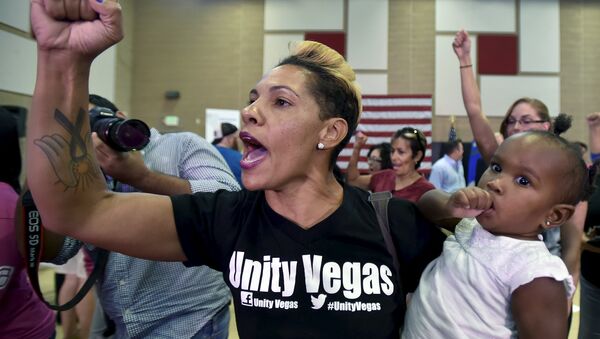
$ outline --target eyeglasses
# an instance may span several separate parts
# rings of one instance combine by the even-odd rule
[[[368,156],[367,161],[371,163],[372,162],[376,162],[381,163],[382,161],[382,159],[381,158],[369,157]]]
[[[508,120],[507,118],[506,125],[509,126],[515,126],[518,122],[521,126],[525,126],[525,127],[535,123],[544,123],[548,121],[544,120],[534,120],[526,118],[524,119],[518,119],[509,118]]]

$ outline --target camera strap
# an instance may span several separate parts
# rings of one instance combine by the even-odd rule
[[[39,213],[29,190],[23,194],[21,202],[23,207],[23,226],[25,230],[26,257],[27,271],[30,281],[35,292],[38,296],[50,309],[58,311],[64,311],[73,308],[88,292],[103,271],[107,261],[109,252],[103,249],[97,249],[98,253],[95,261],[93,270],[82,287],[72,299],[63,305],[54,305],[47,302],[43,296],[39,284],[38,270],[41,257],[43,250],[43,224]]]
[[[392,198],[392,195],[390,191],[385,191],[383,192],[371,192],[368,199],[374,208],[379,226],[388,252],[392,257],[393,265],[398,278],[398,290],[400,295],[404,295],[402,281],[402,277],[400,271],[400,265],[395,245],[394,245],[390,228],[388,214],[388,206],[389,202]],[[402,324],[400,328],[400,334],[402,331]]]
[[[381,232],[387,249],[392,258],[394,268],[399,275],[400,272],[400,266],[396,248],[393,242],[388,217],[388,203],[392,196],[391,192],[386,191],[384,192],[372,192],[368,199],[374,207]]]

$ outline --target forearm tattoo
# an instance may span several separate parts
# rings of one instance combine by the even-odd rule
[[[65,191],[72,188],[76,190],[84,189],[95,181],[102,178],[101,171],[94,162],[92,157],[89,152],[92,148],[91,135],[83,126],[87,112],[80,108],[74,125],[61,111],[56,109],[54,113],[54,119],[66,130],[71,140],[67,141],[62,135],[56,134],[43,136],[39,139],[34,139],[34,144],[40,148],[47,156],[58,179],[57,183],[62,183],[65,187]]]

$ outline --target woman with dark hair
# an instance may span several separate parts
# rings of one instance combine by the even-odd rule
[[[390,191],[394,197],[405,199],[415,202],[426,192],[435,187],[417,171],[425,155],[427,144],[426,138],[422,132],[412,127],[406,127],[397,131],[391,138],[391,144],[392,150],[391,155],[392,169],[383,170],[366,175],[358,175],[358,170],[352,172],[350,164],[348,170],[348,182],[358,187],[376,192]]]
[[[370,145],[367,155],[367,160],[369,168],[369,173],[371,174],[378,171],[386,169],[391,169],[392,165],[390,156],[391,152],[391,145],[387,142],[383,142],[381,143]],[[365,133],[358,131],[355,134],[355,140],[352,154],[348,163],[347,172],[349,177],[355,178],[361,174],[358,168],[358,164],[361,151],[367,143],[368,137]]]
[[[369,166],[369,171],[372,173],[381,170],[388,169],[392,168],[392,164],[390,155],[391,153],[391,144],[387,142],[383,142],[371,146],[367,154],[367,159]]]
[[[485,162],[489,163],[491,157],[498,147],[498,143],[490,124],[482,109],[480,95],[472,68],[472,63],[470,55],[471,42],[467,32],[463,30],[457,33],[453,44],[453,48],[460,62],[461,85],[464,105],[467,112],[472,131],[480,153]],[[508,109],[500,126],[500,132],[505,139],[519,132],[530,130],[541,130],[550,131],[557,135],[561,134],[571,127],[571,117],[563,113],[559,114],[553,122],[550,116],[547,106],[539,99],[524,97],[515,101]]]
[[[482,109],[480,95],[475,78],[470,55],[471,43],[467,31],[461,30],[456,34],[453,44],[454,51],[458,58],[460,65],[461,84],[463,100],[475,141],[483,160],[489,165],[491,157],[499,146],[491,126]],[[500,127],[500,131],[505,139],[520,132],[531,130],[540,130],[552,132],[556,135],[560,135],[571,127],[571,117],[563,113],[559,114],[552,122],[547,106],[538,99],[524,97],[517,100],[509,107]],[[560,227],[549,230],[542,235],[547,246],[552,253],[561,256],[573,277],[576,287],[579,279],[579,257],[585,214],[586,204],[579,203],[573,217]]]
[[[358,337],[397,338],[404,317],[406,292],[413,291],[426,264],[440,253],[444,235],[423,217],[414,204],[398,199],[391,199],[388,206],[390,233],[383,233],[367,192],[337,181],[332,171],[339,152],[345,147],[357,124],[361,109],[361,98],[352,68],[337,52],[319,43],[307,41],[298,44],[280,64],[262,77],[249,94],[249,105],[242,110],[243,127],[239,133],[245,147],[241,163],[245,189],[238,192],[221,191],[169,197],[143,193],[117,194],[107,191],[88,139],[87,88],[89,69],[93,58],[122,38],[121,9],[115,0],[50,1],[32,0],[31,19],[38,46],[38,72],[28,133],[30,152],[28,174],[31,191],[48,229],[75,237],[92,244],[129,255],[156,260],[184,261],[187,266],[206,265],[221,271],[232,293],[240,338],[309,338]],[[388,234],[398,253],[392,256],[384,239]],[[60,39],[63,35],[74,39]]]

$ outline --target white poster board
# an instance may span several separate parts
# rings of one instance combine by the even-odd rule
[[[347,42],[347,60],[353,69],[366,70],[388,70],[388,29],[389,7],[388,0],[349,0],[348,5],[348,25],[346,38]]]
[[[319,0],[264,0],[264,29],[267,31],[315,31],[324,30],[339,31],[344,29],[344,0],[329,0],[325,1]]]
[[[476,32],[480,33],[487,32],[499,33],[497,32],[513,33],[517,32],[516,17],[515,13],[517,13],[515,0],[436,0],[435,15],[436,32],[447,32],[454,33],[461,29],[465,29],[471,32]],[[546,1],[540,1],[541,4]]]
[[[37,58],[37,49],[35,41],[23,38],[15,34],[0,30],[0,90],[4,90],[27,95],[32,95],[35,86]]]
[[[520,26],[519,39],[519,60],[521,72],[556,73],[560,73],[560,4],[558,0],[546,0],[542,1],[519,1],[520,8],[519,13]]]
[[[18,0],[0,0],[0,22],[6,24],[24,32],[30,32],[30,1]],[[1,46],[7,46],[6,44]]]
[[[240,111],[232,109],[223,109],[207,108],[205,114],[205,138],[208,142],[212,142],[215,138],[215,131],[219,129],[221,123],[226,122],[231,123],[240,129]]]
[[[497,76],[487,75],[485,76],[480,76],[481,90],[481,98],[483,110],[488,117],[492,116],[501,117],[505,115],[508,108],[514,101],[522,97],[530,97],[538,99],[544,102],[548,108],[551,116],[556,116],[561,111],[560,98],[560,76]]]

